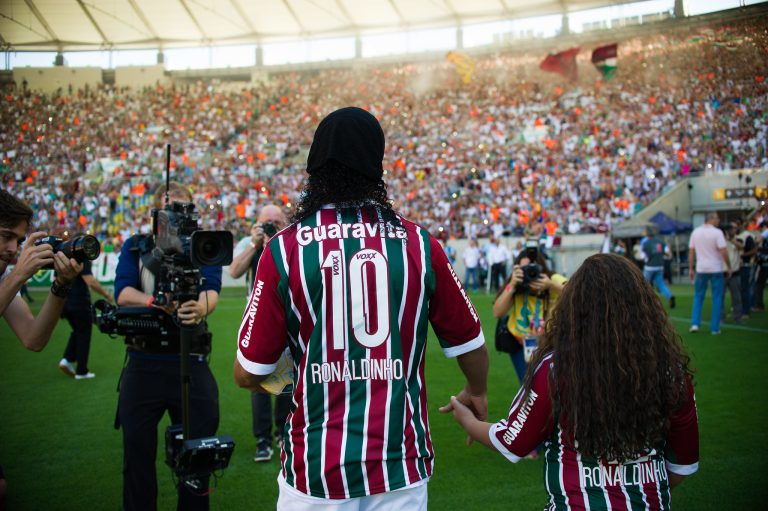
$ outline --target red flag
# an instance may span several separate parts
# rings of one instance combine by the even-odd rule
[[[591,60],[593,64],[611,59],[617,58],[617,43],[612,44],[596,48],[592,53]]]
[[[581,48],[572,48],[556,54],[549,54],[539,65],[540,69],[544,71],[559,73],[572,81],[576,81],[578,77],[578,70],[576,60],[576,56],[579,52]]]

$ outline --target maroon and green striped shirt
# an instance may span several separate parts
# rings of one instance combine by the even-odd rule
[[[553,420],[549,388],[552,354],[546,356],[537,368],[529,397],[523,403],[524,389],[520,389],[511,406],[508,417],[491,426],[489,437],[494,447],[512,462],[517,462],[543,442],[545,446],[545,485],[550,498],[544,510],[549,511],[583,510],[609,511],[670,510],[671,497],[668,473],[690,475],[698,470],[698,424],[693,387],[689,379],[687,386],[687,398],[684,406],[670,416],[670,430],[663,444],[649,448],[648,454],[642,458],[623,463],[607,462],[582,456],[577,450],[570,447],[574,442],[566,442],[560,421]]]
[[[237,358],[245,370],[258,375],[270,374],[287,344],[294,356],[295,371],[293,401],[284,432],[283,475],[289,485],[306,494],[320,498],[341,499],[375,494],[419,484],[432,475],[434,455],[429,431],[424,370],[427,323],[431,323],[446,357],[453,357],[478,348],[485,343],[477,314],[437,241],[419,226],[400,217],[398,222],[385,221],[375,206],[336,209],[330,206],[278,233],[269,243],[258,265],[254,288],[240,328]]]

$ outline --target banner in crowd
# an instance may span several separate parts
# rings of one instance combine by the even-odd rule
[[[474,74],[476,64],[474,59],[468,55],[463,53],[450,51],[445,58],[454,64],[457,72],[461,78],[463,83],[469,84]]]
[[[592,52],[591,61],[602,75],[605,81],[610,80],[615,74],[617,67],[617,43],[604,46],[597,48]]]
[[[576,56],[579,52],[580,48],[576,47],[554,54],[548,54],[538,67],[545,72],[554,72],[562,75],[571,81],[576,81],[578,77],[578,67],[576,61]]]

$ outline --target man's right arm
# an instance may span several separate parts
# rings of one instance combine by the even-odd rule
[[[11,304],[23,285],[41,268],[54,262],[54,255],[51,246],[47,244],[39,245],[35,245],[36,241],[44,237],[47,234],[43,232],[37,232],[30,235],[20,253],[13,270],[6,275],[0,282],[0,316],[4,315],[7,307]]]
[[[248,243],[240,253],[234,257],[229,267],[229,273],[232,278],[239,278],[246,273],[250,266],[253,258],[256,254],[257,250],[256,246],[252,243]]]
[[[15,271],[11,271],[4,279],[0,280],[0,317],[6,313],[7,309],[13,302],[21,288],[27,279],[22,277]]]
[[[33,315],[27,304],[19,297],[15,297],[7,307],[3,315],[11,328],[25,347],[32,351],[41,351],[47,344],[64,307],[66,295],[58,296],[50,292],[37,316]],[[82,265],[73,259],[68,258],[60,251],[55,255],[56,281],[61,286],[68,287],[76,275],[82,271]]]

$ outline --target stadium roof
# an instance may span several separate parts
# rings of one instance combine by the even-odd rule
[[[454,26],[481,22],[569,12],[624,3],[638,0],[1,0],[0,5],[0,46],[17,51],[61,51],[185,47],[191,46],[260,43],[307,38],[344,36],[446,26]]]

